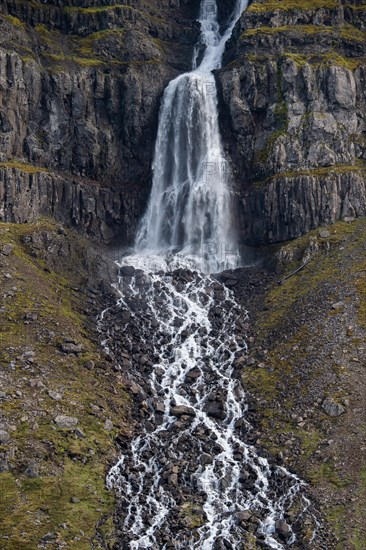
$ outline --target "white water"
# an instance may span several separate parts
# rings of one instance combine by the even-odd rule
[[[237,249],[238,242],[235,225],[232,215],[233,198],[230,188],[231,176],[229,164],[225,159],[219,131],[216,83],[212,71],[220,67],[225,46],[239,17],[246,6],[247,0],[238,1],[230,23],[224,35],[220,36],[216,3],[212,0],[202,0],[199,19],[202,31],[200,43],[196,48],[193,62],[194,70],[175,79],[166,88],[161,108],[153,169],[153,186],[147,212],[142,221],[136,240],[136,249],[141,254],[161,253],[181,251],[200,260],[200,267],[207,272],[217,271],[226,267],[236,267],[239,260]],[[204,46],[205,50],[201,63],[197,65],[200,50]]]
[[[177,77],[166,89],[161,110],[155,155],[153,187],[148,208],[136,240],[136,253],[120,261],[121,266],[132,266],[139,270],[135,275],[121,278],[115,286],[120,294],[119,306],[133,314],[123,330],[132,350],[135,343],[129,327],[137,328],[142,347],[150,350],[150,356],[159,358],[150,368],[147,380],[150,395],[146,397],[150,417],[140,436],[132,440],[128,451],[111,470],[107,479],[108,486],[117,490],[125,509],[123,549],[163,549],[167,548],[211,550],[222,548],[245,549],[244,533],[236,514],[249,510],[259,518],[257,533],[272,550],[284,548],[275,533],[275,520],[282,519],[302,490],[304,483],[281,467],[272,467],[245,439],[245,432],[251,429],[244,416],[247,410],[245,391],[234,374],[236,358],[247,350],[241,328],[247,316],[227,289],[208,274],[238,265],[237,239],[232,220],[232,199],[230,191],[230,172],[224,158],[219,131],[216,88],[212,71],[220,66],[224,49],[236,22],[246,5],[246,1],[238,1],[230,24],[224,36],[220,37],[215,1],[202,0],[200,18],[202,30],[201,43],[195,51],[193,72]],[[201,526],[197,529],[177,529],[174,517],[184,513],[184,505],[201,507]],[[217,395],[224,408],[218,419],[207,412],[208,399]],[[172,414],[173,405],[189,406],[192,411],[191,419],[181,420]],[[176,467],[177,477],[173,483],[166,482],[166,470],[171,463]],[[162,408],[158,423],[154,403],[158,399]],[[197,379],[187,383],[187,373],[197,370]],[[206,47],[202,60],[198,65],[201,44]],[[293,543],[296,537],[292,531],[287,543]],[[244,483],[250,473],[251,484]],[[304,510],[308,504],[302,496]]]

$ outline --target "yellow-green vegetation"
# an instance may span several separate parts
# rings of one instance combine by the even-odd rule
[[[334,174],[344,174],[352,172],[366,172],[366,164],[362,160],[353,165],[337,164],[327,167],[319,167],[311,169],[302,169],[295,171],[289,171],[276,174],[254,184],[255,186],[260,187],[278,179],[284,178],[289,179],[301,176],[318,177],[325,177]],[[280,135],[282,135],[282,132],[274,132],[268,140],[266,148],[258,153],[258,158],[263,160],[268,157],[269,152]]]
[[[9,160],[11,161],[4,162],[0,162],[0,170],[1,168],[12,169],[16,169],[23,172],[32,173],[47,172],[48,170],[47,168],[38,166],[31,164],[26,163],[16,160]]]
[[[310,55],[287,53],[282,54],[282,59],[288,58],[294,61],[297,65],[302,66],[309,64],[313,67],[321,67],[339,66],[351,70],[355,70],[366,63],[366,58],[362,57],[354,58],[342,56],[334,52],[329,52],[327,53],[314,55]]]
[[[180,509],[180,516],[181,518],[189,529],[197,529],[202,526],[205,522],[205,515],[201,506],[191,502],[187,502],[182,505]]]
[[[327,511],[327,519],[332,526],[335,534],[340,542],[336,545],[336,550],[344,550],[344,543],[342,540],[344,533],[345,518],[347,517],[347,510],[345,505],[339,503],[337,505],[330,507]],[[352,530],[350,540],[351,546],[349,547],[355,550],[365,550],[365,538],[359,527]],[[359,484],[357,497],[364,501],[366,500],[366,469],[362,469],[359,476]],[[364,508],[361,504],[356,507],[355,514],[356,518],[362,525],[364,522]]]
[[[366,218],[361,218],[350,223],[338,222],[328,227],[324,237],[320,228],[296,240],[274,247],[274,252],[282,259],[277,277],[281,284],[273,283],[265,295],[264,306],[258,313],[255,323],[256,345],[267,349],[262,365],[246,366],[243,370],[244,387],[251,393],[260,397],[258,410],[262,429],[260,443],[275,455],[279,452],[288,453],[290,464],[301,471],[301,475],[308,480],[313,491],[327,503],[326,514],[332,531],[341,538],[337,550],[347,547],[361,549],[365,539],[363,513],[366,500],[366,478],[363,455],[358,443],[364,437],[365,429],[359,425],[358,413],[350,409],[363,406],[364,394],[353,390],[362,383],[359,362],[353,362],[366,343],[366,262],[364,248],[366,233]],[[351,396],[352,406],[339,418],[327,417],[321,406],[325,396],[333,397],[339,403]],[[312,409],[310,420],[298,420],[299,409]],[[286,440],[295,441],[299,450],[295,459]],[[343,309],[333,309],[332,304],[339,301],[341,292],[345,305]],[[355,498],[346,507],[339,503],[350,494]],[[351,444],[354,456],[345,456]],[[304,262],[308,261],[303,269],[293,274]],[[342,319],[346,307],[349,315]],[[340,344],[338,329],[344,341]],[[329,433],[329,426],[334,426],[334,432]],[[357,435],[352,435],[352,430],[358,429]],[[313,395],[321,397],[316,403]]]
[[[97,67],[104,66],[107,64],[100,60],[87,58],[83,58],[72,55],[56,54],[47,54],[47,57],[53,61],[60,63],[74,63],[86,67]]]
[[[243,40],[250,37],[262,35],[269,35],[295,32],[301,34],[310,35],[327,34],[353,41],[360,42],[365,42],[365,35],[363,31],[351,25],[345,25],[339,28],[335,27],[320,25],[298,25],[294,26],[288,25],[287,26],[271,27],[262,26],[257,28],[246,29],[241,35],[241,39]]]
[[[10,15],[1,15],[0,17],[5,19],[15,26],[17,27],[24,28],[26,27],[25,23],[18,18],[14,16]]]
[[[66,458],[64,465],[63,475],[48,476],[32,479],[20,476],[16,477],[10,473],[0,474],[2,496],[0,500],[1,534],[10,536],[8,542],[1,540],[1,547],[16,550],[20,548],[32,550],[37,547],[40,538],[50,532],[61,532],[56,541],[66,543],[68,548],[87,549],[91,548],[90,540],[95,536],[95,525],[102,516],[109,513],[113,508],[113,501],[112,494],[104,490],[103,485],[104,471],[102,467],[90,467]],[[59,527],[64,524],[63,528]]]
[[[85,7],[70,7],[68,6],[64,7],[64,11],[67,12],[73,13],[77,12],[87,14],[92,14],[104,12],[108,11],[112,11],[121,9],[125,9],[133,11],[140,11],[126,4],[111,4],[103,6]]]
[[[91,15],[113,11],[120,10],[126,10],[140,16],[149,18],[150,20],[154,20],[157,22],[162,22],[163,20],[156,15],[156,9],[153,16],[149,12],[151,7],[147,2],[145,5],[147,11],[137,9],[129,5],[125,4],[112,4],[103,6],[83,7],[63,7],[64,11],[70,13],[78,13],[82,14]]]
[[[248,7],[248,11],[254,13],[272,12],[278,10],[284,11],[299,10],[317,10],[322,8],[333,9],[339,7],[339,2],[336,0],[265,0],[261,2],[254,2]]]
[[[306,65],[310,65],[314,69],[333,66],[339,66],[353,71],[366,64],[366,57],[359,57],[353,58],[340,55],[338,53],[332,52],[317,54],[301,54],[289,52],[285,52],[277,55],[263,55],[249,54],[241,58],[241,59],[256,63],[261,63],[269,61],[276,61],[281,60],[282,63],[289,59],[296,63],[297,67],[303,67]],[[238,64],[238,60],[231,63],[231,65]]]
[[[117,457],[115,435],[127,433],[126,414],[128,399],[120,377],[111,372],[100,347],[95,343],[85,297],[80,289],[86,288],[94,260],[86,260],[87,241],[62,229],[54,222],[43,220],[32,225],[0,224],[0,246],[9,245],[13,247],[11,253],[3,258],[0,272],[2,292],[0,318],[0,364],[7,375],[7,398],[0,403],[3,419],[13,426],[10,447],[16,445],[16,453],[10,460],[14,469],[7,473],[0,474],[0,548],[12,550],[36,548],[41,538],[48,533],[54,533],[58,542],[66,544],[68,548],[89,549],[98,523],[106,541],[113,543],[113,525],[111,517],[114,505],[113,494],[105,489],[105,477],[108,467]],[[80,433],[58,427],[54,419],[60,415],[76,417]],[[59,350],[66,338],[80,344],[82,351],[77,354],[65,354]],[[25,469],[32,460],[40,465],[37,477],[26,475]],[[23,361],[24,353],[32,351],[31,362]],[[21,399],[14,397],[15,389],[21,391]],[[36,316],[36,321],[25,321],[30,316]],[[53,392],[58,393],[62,397],[55,400]],[[4,453],[10,445],[5,445],[1,449]],[[11,279],[4,278],[4,273],[10,274]],[[94,548],[101,548],[96,540]],[[106,427],[107,419],[112,423]]]
[[[78,38],[75,37],[75,48],[80,57],[84,58],[90,58],[95,57],[95,52],[96,46],[98,42],[110,37],[114,37],[120,40],[123,39],[125,33],[125,29],[109,29],[105,30],[90,34],[86,37]]]

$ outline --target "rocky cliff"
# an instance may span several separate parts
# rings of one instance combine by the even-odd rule
[[[132,240],[151,187],[151,167],[160,101],[166,84],[176,75],[190,68],[193,48],[198,36],[198,0],[151,2],[136,0],[120,3],[104,0],[46,1],[3,0],[1,4],[0,83],[0,221],[30,222],[43,213],[108,242],[128,243]],[[225,147],[235,172],[235,192],[238,198],[242,242],[255,246],[294,238],[320,225],[366,214],[365,153],[366,72],[365,7],[364,3],[335,0],[283,0],[256,0],[244,13],[227,48],[223,69],[217,72],[220,107],[220,120]],[[219,2],[220,19],[224,28],[234,5],[232,0]]]
[[[293,1],[259,0],[252,3],[243,15],[226,52],[225,67],[216,75],[220,91],[221,121],[225,143],[236,172],[236,189],[242,204],[242,233],[244,240],[250,244],[276,242],[297,237],[322,224],[332,223],[340,218],[366,215],[366,99],[365,90],[366,68],[366,5],[361,2],[346,2],[335,0],[321,0]]]
[[[199,34],[199,27],[195,21],[199,2],[192,0],[154,2],[141,0],[124,2],[81,0],[44,2],[16,0],[6,0],[1,3],[0,84],[1,220],[23,222],[37,217],[39,213],[54,214],[57,218],[107,240],[129,241],[146,200],[151,178],[150,171],[161,96],[167,83],[178,74],[190,68],[193,49]]]

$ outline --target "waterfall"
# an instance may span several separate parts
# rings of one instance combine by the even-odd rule
[[[118,358],[128,358],[128,368],[120,367],[132,381],[136,398],[135,413],[140,420],[138,433],[122,443],[123,454],[108,474],[107,486],[117,492],[120,505],[119,538],[116,548],[136,550],[153,549],[241,550],[251,547],[254,537],[261,547],[278,550],[296,541],[296,530],[287,522],[290,516],[297,525],[310,504],[303,493],[304,483],[283,467],[270,464],[256,449],[251,438],[253,430],[247,418],[248,406],[240,375],[243,356],[247,353],[246,332],[247,313],[236,303],[233,293],[209,274],[227,267],[236,267],[238,259],[236,230],[233,223],[230,171],[224,157],[219,130],[216,85],[211,71],[220,67],[225,45],[247,2],[238,1],[226,32],[220,36],[216,1],[202,0],[200,15],[202,34],[194,53],[193,70],[170,83],[165,92],[162,104],[155,152],[153,185],[149,204],[136,239],[135,253],[119,261],[120,277],[114,286],[120,297],[116,307],[103,312],[98,326],[105,335],[104,347]],[[117,322],[120,338],[116,339],[114,328]],[[277,533],[278,522],[282,527],[282,535]]]
[[[153,168],[153,181],[151,195],[147,211],[141,223],[136,240],[136,251],[141,254],[163,254],[179,252],[186,256],[194,257],[202,270],[210,272],[228,267],[236,267],[239,261],[238,238],[232,214],[233,208],[230,165],[225,159],[219,130],[217,93],[215,79],[212,71],[220,67],[225,46],[239,17],[247,4],[246,0],[238,1],[227,29],[221,37],[216,2],[212,0],[203,0],[200,7],[201,39],[195,49],[192,72],[180,76],[171,82],[165,90],[160,113]],[[201,62],[197,65],[201,48],[205,48]]]

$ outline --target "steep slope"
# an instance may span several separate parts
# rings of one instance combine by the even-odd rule
[[[151,178],[150,172],[160,100],[164,88],[172,78],[190,68],[193,48],[200,30],[196,21],[198,2],[194,0],[182,2],[149,2],[142,0],[124,3],[82,0],[70,2],[49,2],[6,0],[1,4],[0,83],[2,93],[0,103],[0,183],[0,220],[20,222],[30,221],[42,213],[53,214],[58,218],[106,240],[127,241],[131,236],[146,200]]]
[[[345,2],[337,0],[292,1],[260,0],[252,3],[242,17],[226,54],[226,65],[217,75],[221,93],[222,128],[226,145],[236,171],[236,187],[242,202],[242,236],[248,244],[275,242],[299,236],[321,224],[331,223],[346,216],[357,216],[366,214],[366,118],[365,82],[366,78],[366,5],[361,2]]]
[[[114,496],[105,489],[105,476],[108,468],[117,458],[116,438],[132,429],[133,423],[129,416],[129,400],[121,373],[100,345],[96,325],[96,317],[112,297],[108,282],[115,277],[113,264],[101,256],[98,247],[51,221],[42,220],[34,225],[0,224],[0,487],[0,548],[5,549],[32,549],[42,547],[89,549],[93,543],[95,548],[105,548],[100,540],[113,541],[113,526]]]
[[[236,295],[249,310],[249,352],[240,361],[244,386],[252,397],[251,409],[253,421],[257,421],[256,445],[265,449],[273,460],[281,461],[308,482],[312,499],[321,515],[322,523],[313,545],[306,536],[300,541],[304,548],[331,550],[364,550],[366,539],[364,512],[366,505],[366,439],[365,426],[366,404],[366,287],[365,282],[366,256],[365,251],[366,217],[352,222],[338,222],[328,229],[316,230],[305,236],[288,243],[271,247],[277,273],[259,272],[255,269],[241,270],[222,278],[229,281]]]

